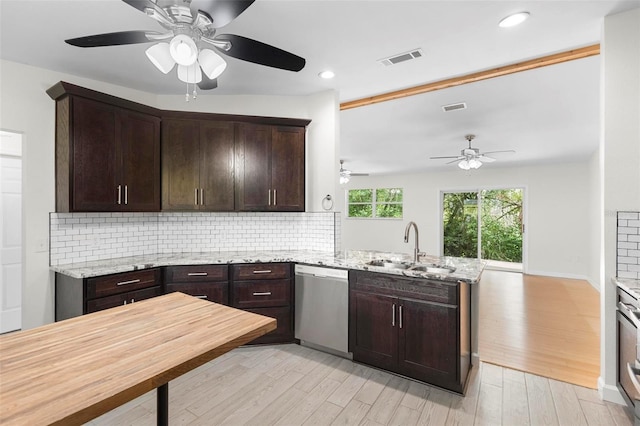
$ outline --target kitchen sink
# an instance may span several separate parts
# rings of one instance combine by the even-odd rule
[[[457,269],[455,267],[451,266],[432,264],[418,264],[420,265],[415,265],[410,268],[410,270],[430,273],[437,274],[448,274],[453,272]]]
[[[389,260],[373,260],[366,263],[370,266],[382,267],[390,269],[398,269],[405,270],[410,268],[411,264],[401,262],[397,262]]]

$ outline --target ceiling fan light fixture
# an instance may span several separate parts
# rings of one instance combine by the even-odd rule
[[[462,160],[458,163],[458,167],[462,169],[463,170],[468,170],[471,168],[469,163],[470,162],[465,159],[463,160]]]
[[[159,43],[152,46],[145,51],[148,58],[155,67],[163,73],[166,74],[172,70],[176,63],[172,57],[169,50],[169,43]]]
[[[222,57],[211,50],[208,49],[204,49],[199,52],[198,61],[203,71],[207,76],[208,78],[213,80],[222,74],[226,68],[227,64]]]
[[[180,65],[187,66],[193,65],[197,61],[198,55],[198,49],[193,39],[185,34],[179,34],[172,39],[169,45],[170,53],[175,62]]]
[[[178,65],[178,78],[185,83],[194,84],[198,83],[202,81],[202,72],[199,65],[195,63],[190,66]]]
[[[477,169],[482,166],[482,162],[480,160],[473,158],[468,161],[469,167],[472,169]]]
[[[346,173],[340,173],[340,177],[339,180],[340,184],[344,184],[348,183],[350,179],[350,175]]]
[[[507,28],[516,26],[527,20],[530,15],[529,12],[524,11],[522,12],[514,13],[502,19],[499,23],[499,27],[503,28]]]

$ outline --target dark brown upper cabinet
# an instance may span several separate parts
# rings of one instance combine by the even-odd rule
[[[240,123],[237,129],[236,152],[235,199],[237,211],[305,211],[305,127],[254,124],[250,123]]]
[[[160,211],[160,118],[146,113],[128,110],[117,106],[77,96],[67,96],[56,103],[56,211],[62,212]]]
[[[162,121],[162,209],[167,211],[175,210],[234,211],[234,126],[233,122],[180,119],[169,118]]]

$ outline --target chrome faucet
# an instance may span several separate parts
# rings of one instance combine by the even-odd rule
[[[414,255],[413,262],[418,263],[419,256],[424,256],[427,254],[419,251],[419,235],[418,228],[416,222],[410,221],[407,225],[405,229],[404,238],[404,242],[407,243],[409,242],[409,237],[410,229],[412,225],[415,230],[415,240]]]

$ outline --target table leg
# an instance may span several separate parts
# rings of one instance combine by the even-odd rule
[[[167,384],[162,385],[157,388],[157,426],[169,426],[168,417],[168,407],[169,403],[168,392],[168,382]]]

